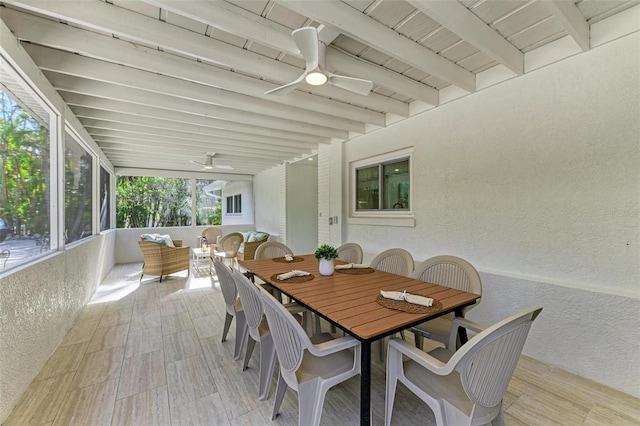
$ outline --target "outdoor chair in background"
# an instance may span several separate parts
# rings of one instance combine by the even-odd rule
[[[480,298],[482,292],[481,280],[477,271],[468,261],[455,256],[443,255],[433,257],[420,263],[411,276],[415,279],[477,294]],[[416,347],[423,349],[423,341],[425,337],[447,344],[454,314],[450,313],[418,325],[409,330],[414,333]],[[478,304],[463,308],[463,315],[475,306]]]
[[[282,243],[273,241],[268,241],[261,244],[256,250],[254,256],[254,260],[263,259],[270,259],[284,257],[287,255],[294,256],[293,252],[289,247]],[[262,287],[274,296],[278,300],[282,301],[282,295],[280,291],[268,283],[259,283]],[[306,329],[313,326],[309,323],[312,313],[306,310],[303,314],[303,319],[302,326]],[[315,316],[315,331],[310,329],[309,333],[313,334],[316,332],[320,332],[320,321],[319,317]],[[255,276],[252,275],[247,277],[253,282],[255,282]]]
[[[261,244],[256,250],[254,255],[254,259],[269,259],[286,256],[287,254],[293,256],[293,251],[289,247],[282,243],[273,241],[271,242],[268,241]]]
[[[198,239],[198,247],[201,247],[201,238],[205,238],[208,246],[213,246],[218,243],[219,238],[221,238],[223,234],[222,228],[216,227],[208,227],[202,231],[201,235]]]
[[[393,248],[384,251],[377,255],[371,262],[369,266],[374,269],[399,275],[408,276],[414,269],[414,260],[412,256],[407,250],[400,248]],[[378,351],[378,360],[384,360],[384,349],[386,337],[377,341]],[[403,339],[405,338],[404,332],[400,332]]]
[[[411,254],[407,250],[400,248],[393,248],[384,251],[377,255],[371,262],[369,266],[375,269],[399,275],[408,276],[414,271],[414,260]]]
[[[338,258],[339,259],[349,263],[359,264],[362,263],[363,257],[363,251],[360,245],[353,243],[345,243],[337,248]]]
[[[229,234],[228,234],[219,239],[218,243],[214,246],[212,252],[213,256],[223,261],[228,258],[230,268],[234,269],[235,264],[235,269],[239,270],[237,255],[238,250],[243,241],[243,235],[239,232],[234,232]]]
[[[168,245],[160,242],[140,240],[138,244],[142,252],[144,261],[143,268],[140,278],[140,282],[145,274],[160,276],[160,282],[162,282],[162,276],[171,274],[185,270],[189,273],[190,251],[190,247],[182,247],[182,240],[172,240],[173,246]]]

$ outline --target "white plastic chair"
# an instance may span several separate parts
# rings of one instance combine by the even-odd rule
[[[242,233],[234,232],[221,237],[215,247],[213,252],[213,256],[222,260],[229,259],[229,266],[233,269],[235,263],[235,269],[239,270],[237,255],[238,250],[244,239]]]
[[[360,245],[356,243],[345,243],[337,248],[338,259],[345,261],[349,263],[354,263],[358,264],[362,263],[363,255],[363,251]]]
[[[271,259],[279,257],[284,257],[285,255],[289,255],[293,256],[293,252],[289,247],[282,243],[273,241],[271,242],[268,241],[261,244],[256,250],[254,257],[254,259]],[[279,290],[269,284],[265,283],[261,285],[277,298],[282,301],[282,296]],[[303,312],[303,327],[306,329],[309,323],[310,311]],[[320,320],[316,315],[315,322],[316,332],[319,332],[320,328]],[[311,329],[310,334],[315,333]]]
[[[248,330],[244,310],[239,298],[235,282],[231,270],[225,265],[216,259],[213,263],[226,305],[226,313],[221,342],[225,342],[232,321],[235,316],[236,320],[236,325],[234,359],[239,360],[241,356],[242,345],[246,337]]]
[[[304,426],[319,425],[326,393],[331,387],[361,373],[360,372],[360,357],[361,345],[355,338],[348,336],[335,339],[327,333],[317,335],[311,340],[288,310],[265,290],[261,288],[261,295],[264,309],[275,346],[280,366],[280,370],[274,406],[273,419],[276,418],[288,385],[298,393],[299,411],[299,425]]]
[[[282,243],[273,241],[271,242],[268,241],[261,244],[256,250],[254,257],[254,259],[270,259],[278,257],[283,257],[288,254],[293,256],[293,251],[289,247]]]
[[[259,400],[266,400],[268,397],[269,388],[275,365],[276,355],[275,348],[268,325],[264,317],[262,302],[260,296],[260,292],[257,286],[249,281],[245,276],[239,273],[232,273],[241,300],[248,328],[248,339],[242,371],[246,370],[256,342],[260,342],[260,370],[259,393]],[[292,314],[308,310],[297,303],[291,303],[283,306]]]
[[[369,266],[372,268],[386,272],[393,273],[398,275],[409,276],[414,269],[414,260],[412,256],[407,250],[400,248],[393,248],[384,251],[377,255],[371,262]],[[377,341],[378,349],[378,360],[384,360],[384,352],[385,338],[384,338]],[[401,331],[401,335],[403,339],[405,338],[404,331]]]
[[[456,256],[444,255],[430,258],[419,264],[411,276],[416,279],[456,289],[481,295],[482,291],[481,279],[476,269],[467,261]],[[425,337],[444,343],[448,342],[453,314],[448,314],[411,328],[410,331],[414,333],[416,347],[423,349],[423,342]],[[463,308],[463,315],[476,305]]]
[[[376,256],[371,262],[369,266],[375,269],[399,275],[408,276],[414,271],[414,260],[411,254],[407,251],[401,248],[393,248],[384,251]]]
[[[533,307],[520,313],[505,319],[486,329],[482,326],[460,317],[454,319],[447,348],[438,348],[426,353],[399,339],[392,339],[388,346],[385,415],[385,426],[390,425],[397,383],[399,381],[429,406],[434,413],[437,425],[477,425],[491,423],[504,425],[502,401],[524,345],[532,323],[541,311],[543,307]],[[468,328],[479,333],[455,352],[458,327]],[[408,357],[407,361],[403,363],[403,356]]]

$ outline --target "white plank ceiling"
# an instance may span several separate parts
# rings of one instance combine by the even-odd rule
[[[346,139],[409,116],[416,108],[438,107],[443,90],[477,91],[477,74],[500,66],[517,76],[524,74],[524,54],[569,35],[582,50],[590,49],[590,25],[639,4],[628,0],[444,0],[348,0],[338,1],[240,0],[227,1],[173,0],[66,0],[62,1],[12,0],[0,2],[0,16],[117,169],[138,168],[184,171],[199,171],[200,167],[189,160],[203,161],[205,153],[216,153],[215,164],[233,166],[233,170],[213,170],[251,175],[284,162],[313,154],[320,144]],[[291,37],[292,30],[306,26],[319,27],[319,38],[327,44],[327,67],[338,74],[373,80],[375,88],[365,97],[331,86],[303,86],[283,97],[263,93],[298,78],[305,64]]]

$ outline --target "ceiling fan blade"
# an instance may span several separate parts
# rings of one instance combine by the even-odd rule
[[[202,163],[194,160],[189,160],[190,163],[196,164],[202,166],[206,165],[204,164],[206,163]]]
[[[307,74],[307,70],[303,74],[294,81],[285,85],[272,89],[264,93],[266,95],[284,95],[289,93],[295,89],[304,79]]]
[[[312,71],[318,67],[319,57],[319,49],[318,34],[316,28],[312,27],[303,27],[292,32],[292,37],[301,54],[306,62],[306,71]]]
[[[227,165],[215,165],[214,168],[223,169],[227,169],[231,170],[234,169],[233,166]]]
[[[369,94],[373,87],[373,81],[368,80],[332,74],[329,74],[329,83],[336,86],[346,90],[366,96]]]

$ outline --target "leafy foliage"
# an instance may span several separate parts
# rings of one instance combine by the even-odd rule
[[[324,259],[329,260],[334,259],[338,257],[337,249],[336,248],[332,246],[327,244],[322,245],[316,249],[315,253],[315,257],[318,259]]]
[[[190,181],[186,179],[125,176],[118,176],[116,183],[116,219],[118,228],[164,227],[173,226],[187,226],[191,224],[191,196]]]
[[[2,106],[2,113],[0,117],[0,164],[2,171],[0,178],[0,216],[9,222],[20,233],[22,229],[31,234],[37,233],[44,234],[49,231],[49,184],[49,164],[50,152],[49,131],[4,92],[0,91],[0,99]]]

